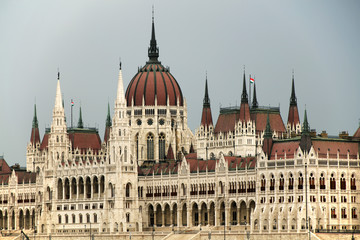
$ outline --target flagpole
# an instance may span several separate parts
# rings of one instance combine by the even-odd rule
[[[71,99],[71,128],[73,128],[73,99]]]
[[[251,77],[251,73],[249,76],[249,107],[251,107],[251,79],[250,81]]]

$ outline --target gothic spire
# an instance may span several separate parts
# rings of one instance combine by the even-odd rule
[[[243,79],[243,87],[242,94],[241,103],[248,103],[248,97],[246,89],[246,83],[245,76],[245,72],[244,70]]]
[[[61,92],[60,83],[60,72],[58,72],[57,85],[56,93],[55,104],[55,108],[62,109],[63,109],[63,104]]]
[[[108,102],[108,109],[106,121],[106,127],[111,127],[112,123],[111,122],[110,110],[110,106]]]
[[[157,42],[155,36],[154,16],[154,9],[153,7],[152,14],[152,30],[150,43],[150,47],[148,48],[148,52],[149,62],[158,62],[159,52],[159,48],[157,46]]]
[[[80,128],[83,128],[82,114],[81,105],[80,107],[79,118],[78,122],[78,126],[76,127]]]
[[[207,73],[206,75],[205,90],[205,94],[203,102],[203,107],[210,107],[210,101],[208,93],[208,88],[207,77]]]
[[[272,133],[270,123],[269,116],[269,112],[267,115],[267,119],[266,128],[264,134],[264,138],[272,138]]]
[[[122,68],[121,66],[122,64],[120,60],[119,74],[118,81],[117,96],[116,103],[118,104],[125,103],[124,87],[122,75]]]
[[[309,122],[308,124],[307,116],[307,112],[305,108],[304,119],[302,130],[302,135],[309,135],[310,131]]]
[[[32,124],[32,128],[34,129],[38,128],[38,121],[37,117],[36,104],[34,104],[34,115]]]
[[[257,108],[258,106],[258,104],[256,94],[256,86],[254,81],[254,92],[253,90],[254,96],[253,94],[252,108]]]
[[[295,93],[294,77],[294,73],[292,76],[292,89],[290,101],[290,105],[292,106],[297,105],[297,99]]]

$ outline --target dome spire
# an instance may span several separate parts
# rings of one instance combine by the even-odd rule
[[[290,105],[294,106],[297,105],[297,101],[295,93],[294,78],[294,72],[293,70],[292,77],[292,89],[290,101]]]
[[[81,105],[80,107],[79,118],[78,122],[78,126],[76,127],[80,128],[83,128],[82,114]]]
[[[158,61],[159,53],[159,47],[158,49],[157,44],[155,36],[154,16],[154,5],[152,8],[152,30],[150,43],[150,47],[148,48],[148,52],[149,62],[160,62]]]
[[[207,77],[207,73],[206,71],[206,75],[205,90],[205,94],[203,102],[203,106],[206,107],[210,107],[210,101],[208,93],[208,86]]]
[[[258,103],[256,93],[256,86],[254,81],[254,88],[253,92],[254,96],[253,94],[252,108],[257,108],[258,107]]]

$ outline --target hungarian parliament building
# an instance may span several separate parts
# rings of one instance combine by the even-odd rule
[[[294,232],[299,233],[307,230],[322,229],[354,230],[360,228],[358,213],[360,208],[359,174],[360,128],[352,135],[342,131],[337,137],[330,136],[324,131],[320,133],[310,129],[306,110],[300,123],[293,75],[292,87],[289,91],[290,100],[287,122],[283,122],[279,107],[261,107],[258,103],[254,84],[252,100],[248,98],[247,85],[248,78],[243,73],[243,88],[239,90],[240,106],[221,108],[217,121],[213,123],[207,79],[205,79],[203,106],[200,125],[193,133],[188,126],[187,103],[179,84],[168,68],[161,64],[153,22],[147,63],[139,68],[125,90],[123,83],[121,63],[113,115],[111,117],[109,105],[102,139],[97,129],[84,127],[81,110],[77,127],[69,127],[65,114],[61,88],[61,79],[58,73],[51,127],[40,137],[35,106],[31,132],[26,153],[26,169],[16,165],[10,167],[2,156],[0,160],[0,227],[3,231],[36,230],[37,234],[53,235],[66,233],[83,234],[90,226],[94,233],[108,233],[156,231],[166,228],[189,229],[200,226],[228,227],[245,225],[252,233]]]

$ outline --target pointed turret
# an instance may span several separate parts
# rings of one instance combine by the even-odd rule
[[[121,104],[121,105],[126,103],[124,92],[124,87],[122,73],[122,64],[120,60],[119,69],[118,83],[117,92],[116,105]]]
[[[309,124],[307,118],[307,112],[305,108],[304,116],[304,120],[302,130],[302,135],[309,135],[310,133],[310,129]]]
[[[208,91],[207,75],[206,77],[205,88],[205,93],[203,103],[203,109],[202,114],[201,125],[205,127],[210,127],[208,126],[213,125],[211,110],[210,105],[210,101]]]
[[[155,36],[154,16],[154,11],[153,10],[152,23],[152,30],[150,43],[150,47],[148,48],[148,52],[149,62],[154,63],[158,63],[159,52],[159,48],[157,46],[157,42]]]
[[[53,114],[52,131],[66,131],[66,127],[65,112],[64,110],[62,96],[60,84],[60,74],[58,71],[57,86],[55,100],[55,104],[53,110]]]
[[[63,103],[61,91],[60,82],[60,72],[58,72],[57,85],[55,101],[54,111],[56,109],[60,110],[63,110]]]
[[[256,93],[256,85],[254,81],[254,88],[253,92],[254,96],[253,94],[252,108],[258,108],[258,105]]]
[[[268,159],[270,158],[272,146],[273,141],[272,136],[271,125],[270,127],[269,112],[267,115],[267,119],[266,128],[264,132],[263,149],[264,153],[267,155]]]
[[[78,124],[77,128],[78,127],[79,128],[83,128],[82,114],[82,110],[80,105],[79,117]]]
[[[174,160],[175,159],[173,150],[171,144],[172,143],[170,143],[166,157],[167,160]]]
[[[194,153],[195,151],[194,150],[193,143],[191,143],[189,153]]]
[[[300,133],[301,129],[297,104],[297,99],[295,93],[294,75],[293,73],[292,80],[292,87],[290,101],[289,111],[288,116],[287,129],[289,136],[295,136],[295,135]]]
[[[104,136],[104,142],[107,142],[109,140],[110,134],[110,129],[112,124],[111,123],[110,108],[109,102],[108,104],[108,109],[106,121],[106,126]]]
[[[244,70],[243,81],[243,87],[241,100],[240,111],[240,120],[243,122],[249,122],[250,120],[250,112],[248,100],[248,97],[246,89],[246,83],[245,72]]]
[[[300,148],[303,149],[301,150],[307,153],[310,151],[312,143],[310,133],[310,127],[307,118],[307,112],[305,108],[304,119],[304,121],[302,129],[300,144]]]
[[[36,104],[34,106],[34,115],[32,125],[31,136],[30,141],[33,145],[33,146],[38,143],[40,142],[40,136],[38,126],[38,121],[37,117]]]

